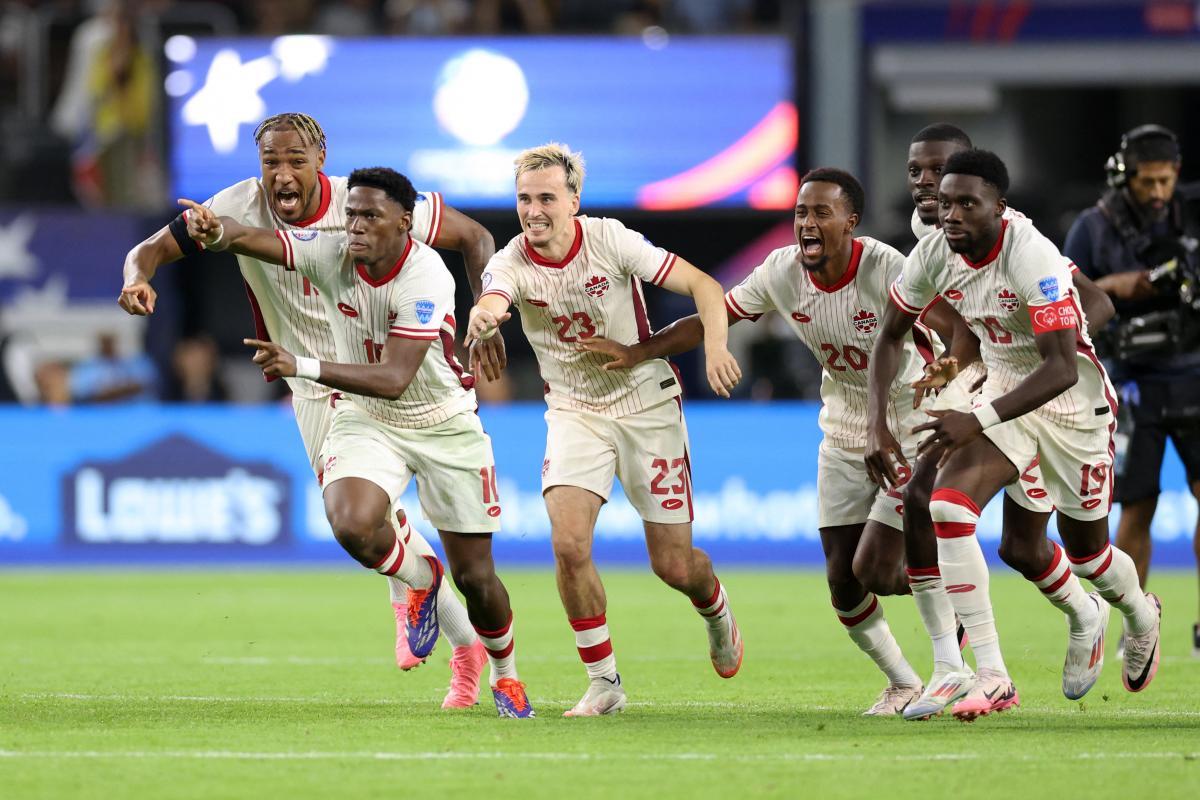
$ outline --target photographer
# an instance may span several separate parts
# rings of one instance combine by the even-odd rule
[[[1113,300],[1117,313],[1104,338],[1114,383],[1121,387],[1123,405],[1118,431],[1129,439],[1123,460],[1119,458],[1114,499],[1122,505],[1116,544],[1134,558],[1143,587],[1147,580],[1151,551],[1150,527],[1160,492],[1160,472],[1168,436],[1183,461],[1192,493],[1200,499],[1200,296],[1200,191],[1177,186],[1182,156],[1176,134],[1159,125],[1143,125],[1124,134],[1119,150],[1106,164],[1108,187],[1096,205],[1080,214],[1068,232],[1063,252]],[[1200,625],[1193,626],[1194,650],[1200,656]],[[1200,535],[1193,539],[1200,564]]]

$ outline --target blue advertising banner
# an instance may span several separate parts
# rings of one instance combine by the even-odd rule
[[[438,190],[459,208],[513,206],[513,157],[522,149],[558,140],[584,153],[589,167],[582,198],[586,207],[686,208],[712,205],[791,208],[797,184],[793,162],[799,122],[792,98],[790,48],[785,37],[679,38],[539,37],[414,39],[408,38],[340,39],[318,36],[288,36],[271,39],[196,39],[176,35],[165,43],[173,195],[203,200],[223,188],[259,172],[254,127],[267,116],[288,111],[304,112],[318,119],[329,139],[326,172],[343,176],[356,167],[386,165],[405,173],[419,189]]]
[[[4,431],[4,469],[0,474],[0,565],[138,562],[346,561],[325,520],[321,495],[303,453],[290,406],[238,407],[141,406],[105,409],[33,410],[0,407],[0,430]],[[823,564],[817,528],[816,453],[820,438],[815,405],[792,403],[705,403],[687,406],[694,482],[695,538],[718,562],[790,566]],[[500,562],[551,563],[549,526],[539,490],[545,430],[542,405],[487,406],[480,414],[495,446],[503,528],[495,543]],[[1198,510],[1173,451],[1163,472],[1163,490],[1153,528],[1155,563],[1163,565],[1192,564],[1191,537]],[[643,564],[645,556],[641,522],[618,489],[600,514],[595,551],[602,560]],[[986,552],[993,558],[1000,533],[1000,502],[990,503],[978,529]],[[431,535],[411,486],[404,499],[414,523]]]

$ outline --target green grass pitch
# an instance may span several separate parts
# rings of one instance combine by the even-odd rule
[[[610,628],[631,705],[613,718],[569,720],[560,716],[584,690],[585,679],[548,570],[505,570],[515,606],[517,655],[539,718],[525,721],[496,719],[490,696],[471,711],[440,711],[448,674],[445,641],[425,666],[403,675],[392,662],[393,623],[383,582],[348,565],[344,570],[196,571],[0,572],[0,798],[154,798],[637,797],[814,797],[1195,798],[1200,786],[1200,661],[1190,656],[1190,626],[1197,612],[1194,576],[1158,573],[1152,583],[1165,605],[1165,652],[1158,678],[1141,696],[1125,693],[1113,652],[1120,621],[1114,614],[1104,675],[1082,704],[1067,702],[1059,690],[1066,625],[1035,589],[1002,570],[991,584],[1002,640],[1023,707],[967,725],[946,718],[920,723],[860,718],[884,680],[850,642],[832,613],[819,573],[728,571],[723,574],[747,644],[743,670],[734,680],[720,680],[709,666],[702,624],[684,600],[643,571],[606,570]],[[885,600],[890,623],[917,670],[926,675],[931,657],[910,598]]]

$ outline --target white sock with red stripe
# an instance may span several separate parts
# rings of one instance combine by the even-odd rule
[[[371,568],[386,576],[397,578],[408,586],[428,589],[432,584],[432,568],[425,558],[414,552],[410,552],[402,543],[401,536],[397,533],[392,548],[386,556]],[[395,531],[394,520],[392,526]]]
[[[441,633],[454,648],[473,645],[477,638],[473,627],[470,622],[464,605],[452,588],[448,577],[444,577],[438,597],[438,620]],[[436,556],[434,549],[421,533],[411,525],[405,515],[403,524],[396,523],[399,531],[398,535],[406,550],[420,556]],[[406,605],[408,586],[396,577],[389,577],[388,581],[391,598],[393,605]]]
[[[959,671],[965,667],[958,642],[956,621],[953,606],[946,591],[939,568],[906,568],[908,580],[916,607],[932,643],[934,661]]]
[[[1131,558],[1118,548],[1106,544],[1103,550],[1093,555],[1081,558],[1069,557],[1071,571],[1076,575],[1091,582],[1105,600],[1120,611],[1126,618],[1128,632],[1134,635],[1142,635],[1152,629],[1158,616],[1156,610],[1146,598],[1139,584],[1135,566]]]
[[[882,608],[874,594],[868,592],[863,600],[853,608],[844,610],[833,607],[852,640],[864,653],[868,655],[887,677],[892,686],[921,686],[921,680],[906,660],[885,619]]]
[[[513,631],[512,633],[513,620],[510,612],[509,620],[500,630],[488,631],[476,627],[475,630],[486,650],[491,669],[491,685],[495,686],[498,681],[505,678],[518,679],[515,663]]]
[[[404,546],[420,555],[436,555],[426,539],[409,523],[406,514],[399,510],[398,514],[403,520],[402,524],[398,518],[395,523],[398,537]],[[392,604],[406,604],[407,598],[408,585],[393,575],[387,578],[391,600]]]
[[[715,587],[711,596],[703,601],[691,601],[694,608],[704,619],[710,629],[720,629],[726,625],[729,617],[728,599],[723,586],[714,574]]]
[[[590,679],[605,678],[611,681],[616,677],[617,669],[605,616],[602,612],[599,616],[568,620],[574,632],[578,653],[585,666]]]
[[[1093,621],[1096,612],[1095,605],[1089,600],[1078,578],[1071,570],[1069,562],[1061,546],[1052,542],[1054,552],[1049,568],[1041,575],[1031,581],[1039,588],[1052,605],[1064,612],[1067,616],[1071,632],[1082,633],[1087,630]]]
[[[989,573],[983,553],[974,534],[981,509],[968,496],[958,490],[939,488],[933,492],[929,506],[937,541],[939,567],[953,608],[967,631],[978,669],[986,668],[1008,674],[1002,657],[989,594]]]

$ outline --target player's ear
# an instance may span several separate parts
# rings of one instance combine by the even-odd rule
[[[577,215],[579,211],[580,207],[580,195],[577,193],[573,193],[571,200],[572,216]]]
[[[860,216],[856,213],[852,213],[847,217],[846,233],[848,234],[853,232],[856,228],[860,221]]]
[[[1006,198],[1002,197],[998,197],[996,205],[996,217],[1002,217],[1005,212],[1007,208],[1007,203]]]
[[[316,158],[317,169],[319,170],[323,169],[325,161],[326,155],[326,151],[322,149],[318,151],[317,160]]]

